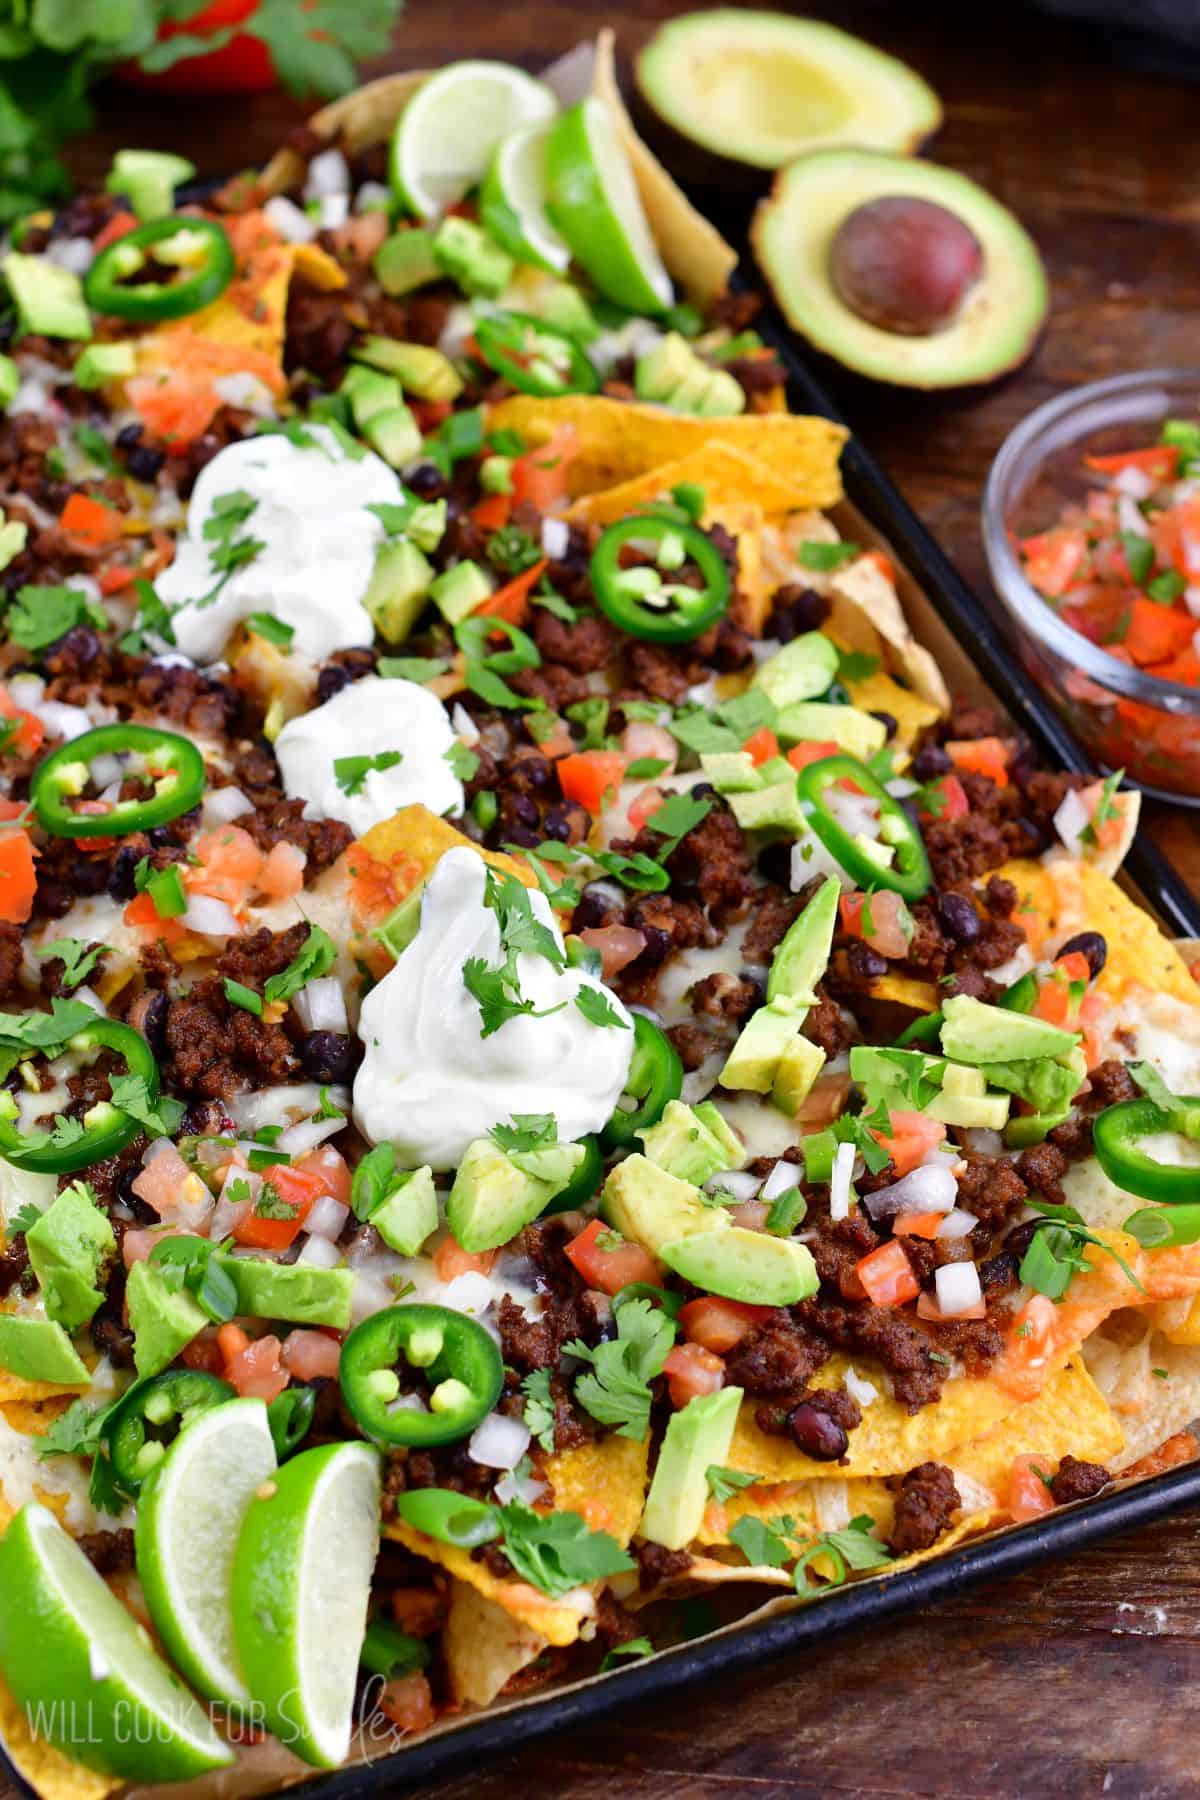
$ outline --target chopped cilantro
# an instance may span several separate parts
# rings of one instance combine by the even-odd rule
[[[557,1142],[557,1122],[553,1114],[533,1114],[517,1113],[512,1115],[510,1125],[496,1124],[488,1134],[504,1152],[530,1152]]]
[[[517,1574],[546,1595],[558,1598],[576,1588],[634,1568],[634,1561],[608,1533],[591,1531],[579,1513],[561,1510],[543,1516],[516,1501],[498,1511],[505,1550]]]
[[[564,1346],[566,1353],[591,1364],[591,1370],[577,1379],[575,1398],[595,1420],[614,1427],[618,1434],[641,1441],[648,1432],[651,1400],[650,1381],[660,1374],[675,1339],[675,1327],[671,1319],[643,1298],[629,1300],[616,1311],[618,1337],[591,1348],[577,1339]]]
[[[373,772],[382,772],[399,765],[403,759],[401,752],[393,750],[380,752],[373,755],[364,754],[341,757],[334,760],[333,767],[337,785],[349,798],[362,793],[368,775]]]
[[[579,988],[575,996],[575,1006],[589,1024],[598,1027],[629,1029],[627,1021],[619,1016],[606,994],[597,988],[586,986]]]
[[[705,1472],[709,1492],[715,1501],[722,1503],[731,1498],[734,1493],[760,1482],[761,1476],[731,1469],[720,1465],[709,1465]]]
[[[480,765],[479,755],[465,743],[455,742],[443,755],[455,777],[464,782],[471,780],[477,772]]]
[[[805,541],[800,544],[797,559],[801,567],[811,571],[828,572],[838,569],[861,554],[860,546],[850,541],[834,542]]]
[[[263,999],[259,994],[245,985],[231,978],[224,978],[224,995],[231,1004],[256,1016],[262,1017],[264,1007]]]
[[[527,1375],[521,1382],[521,1390],[525,1397],[524,1423],[545,1453],[549,1455],[554,1453],[554,1404],[551,1392],[551,1371],[543,1367]]]
[[[63,966],[58,985],[68,993],[85,982],[102,956],[107,953],[108,946],[99,943],[90,945],[77,938],[64,937],[38,948],[35,953],[41,960],[60,960]]]

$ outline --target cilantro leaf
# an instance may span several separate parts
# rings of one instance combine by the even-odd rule
[[[31,1202],[26,1202],[6,1221],[5,1234],[9,1242],[23,1235],[36,1224],[41,1217],[44,1209]]]
[[[575,994],[575,1006],[589,1024],[602,1028],[630,1029],[628,1022],[619,1015],[606,994],[599,988],[584,985]]]
[[[741,1550],[751,1565],[779,1568],[790,1560],[792,1553],[786,1540],[774,1527],[774,1521],[770,1524],[749,1514],[736,1521],[729,1531],[729,1540]]]
[[[551,1393],[551,1371],[543,1368],[534,1371],[521,1381],[521,1390],[526,1399],[524,1423],[545,1453],[549,1455],[554,1453],[554,1405]]]
[[[653,1654],[653,1644],[648,1637],[643,1636],[628,1640],[621,1644],[616,1645],[605,1654],[600,1666],[600,1673],[606,1672],[615,1667],[620,1659],[629,1658],[638,1658]]]
[[[850,541],[836,542],[805,541],[800,544],[796,558],[801,567],[811,571],[828,572],[838,569],[861,554],[860,546]]]
[[[616,1311],[618,1338],[600,1343],[594,1349],[575,1339],[564,1347],[566,1353],[591,1364],[591,1370],[577,1379],[574,1396],[594,1419],[616,1428],[618,1434],[641,1441],[648,1431],[651,1400],[650,1381],[659,1375],[675,1340],[675,1323],[644,1298],[629,1300]]]
[[[591,1531],[579,1513],[561,1510],[544,1516],[515,1501],[499,1510],[505,1552],[519,1576],[550,1597],[560,1597],[574,1589],[635,1568],[633,1560],[608,1533]]]
[[[110,1091],[112,1104],[136,1120],[151,1137],[171,1137],[178,1130],[186,1110],[183,1103],[173,1097],[161,1094],[152,1102],[144,1076],[130,1073],[110,1077]]]
[[[26,585],[19,588],[6,620],[7,633],[12,642],[31,652],[43,650],[59,640],[78,625],[88,620],[105,628],[110,622],[102,609],[78,588],[69,585],[53,586]]]
[[[61,1455],[94,1455],[98,1450],[106,1417],[113,1410],[113,1406],[97,1407],[89,1405],[85,1396],[76,1399],[59,1415],[53,1420],[45,1434],[36,1440],[38,1456],[45,1458]]]
[[[557,1141],[557,1122],[553,1114],[534,1114],[514,1113],[509,1125],[496,1124],[488,1134],[499,1148],[507,1152],[531,1152]]]
[[[68,993],[86,981],[101,957],[107,953],[108,946],[102,943],[89,944],[77,938],[63,937],[38,948],[34,953],[42,960],[59,960],[64,965],[58,983]]]
[[[471,780],[477,772],[480,765],[480,759],[478,753],[465,744],[456,741],[444,754],[444,758],[454,775],[460,780],[465,782]]]
[[[712,809],[713,801],[707,797],[696,799],[689,794],[677,793],[669,796],[662,806],[647,820],[647,828],[666,840],[657,853],[657,861],[665,863],[684,837],[697,827]]]
[[[793,1578],[798,1594],[805,1595],[811,1592],[804,1577],[810,1565],[821,1557],[827,1558],[835,1565],[826,1585],[842,1585],[850,1569],[860,1571],[883,1566],[892,1560],[892,1553],[873,1533],[873,1520],[865,1513],[852,1520],[847,1528],[822,1534],[809,1545],[795,1564]]]
[[[761,1477],[732,1469],[719,1465],[709,1465],[705,1472],[708,1489],[714,1500],[721,1503],[731,1498],[735,1492],[756,1484],[760,1481]]]
[[[352,798],[362,792],[368,775],[373,772],[382,772],[399,765],[403,760],[401,752],[393,750],[380,752],[373,755],[364,754],[335,758],[333,765],[335,780],[343,793]]]
[[[264,985],[264,997],[267,1002],[287,1001],[310,982],[329,973],[337,961],[337,951],[332,939],[320,926],[310,925],[308,937],[293,961],[282,972],[268,978]]]

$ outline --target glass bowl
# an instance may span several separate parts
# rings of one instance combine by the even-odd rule
[[[1084,455],[1117,453],[1156,443],[1162,421],[1173,416],[1200,422],[1200,369],[1163,369],[1125,375],[1082,386],[1037,408],[1007,438],[992,466],[983,501],[982,530],[992,579],[1021,659],[1099,766],[1124,769],[1129,779],[1150,794],[1200,807],[1200,689],[1152,675],[1115,659],[1070,626],[1026,580],[1012,542],[1055,524],[1065,504],[1084,501],[1091,486],[1083,462]]]

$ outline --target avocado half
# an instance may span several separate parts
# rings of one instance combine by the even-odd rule
[[[758,261],[785,319],[818,349],[859,374],[891,384],[926,389],[966,386],[996,379],[1029,357],[1050,304],[1046,274],[1035,243],[1012,213],[969,178],[934,164],[867,150],[814,151],[780,172],[769,195],[758,204],[750,234]],[[936,329],[922,333],[885,329],[850,309],[831,276],[831,254],[840,226],[862,206],[896,197],[912,197],[948,211],[972,232],[982,253],[980,271],[952,317]]]
[[[853,144],[903,153],[914,150],[941,124],[941,102],[925,81],[903,63],[833,25],[772,12],[723,8],[681,16],[660,26],[636,59],[635,74],[642,104],[638,117],[673,162],[696,180],[745,182],[745,166],[772,171],[811,149]]]

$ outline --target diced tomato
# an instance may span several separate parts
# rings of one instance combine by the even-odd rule
[[[965,1321],[985,1319],[987,1315],[986,1301],[981,1298],[970,1306],[950,1315],[944,1314],[935,1294],[922,1291],[918,1297],[917,1306],[918,1317],[933,1322],[947,1322],[952,1319]]]
[[[234,1226],[233,1235],[242,1245],[274,1250],[286,1250],[300,1232],[305,1218],[315,1202],[327,1189],[322,1175],[299,1165],[280,1165],[271,1166],[265,1173],[262,1193],[252,1209]],[[273,1189],[279,1200],[293,1210],[289,1216],[278,1218],[263,1215],[260,1209],[268,1189]]]
[[[123,591],[131,585],[136,578],[136,570],[122,564],[112,564],[98,575],[98,584],[103,595],[110,595]]]
[[[779,745],[775,734],[768,726],[763,726],[746,739],[742,747],[750,755],[756,767],[779,755]]]
[[[1187,612],[1161,605],[1137,595],[1130,603],[1130,623],[1124,639],[1125,647],[1135,663],[1140,666],[1160,663],[1190,647],[1193,633],[1196,629],[1195,622]]]
[[[568,495],[568,470],[579,449],[578,433],[574,424],[560,425],[545,445],[528,451],[513,461],[511,472],[513,505],[527,502],[540,512],[550,511]]]
[[[130,211],[122,211],[114,214],[97,234],[93,241],[93,248],[96,254],[131,231],[138,227],[139,222],[135,214]]]
[[[786,760],[799,771],[807,767],[812,763],[840,753],[840,746],[834,741],[815,740],[799,743],[786,752]]]
[[[337,1379],[342,1345],[337,1338],[317,1330],[297,1329],[290,1332],[282,1344],[282,1359],[290,1375],[302,1383],[320,1379]]]
[[[65,532],[91,547],[102,548],[117,542],[122,535],[121,514],[112,506],[79,491],[69,497],[60,517],[60,525]]]
[[[507,524],[511,513],[512,501],[511,495],[507,493],[494,493],[488,495],[471,510],[472,521],[482,529],[488,531],[500,530]]]
[[[656,786],[650,786],[642,791],[628,808],[627,817],[630,832],[636,836],[662,808],[665,803],[666,795]]]
[[[663,773],[673,771],[677,763],[679,746],[671,733],[661,726],[645,721],[635,720],[627,724],[621,738],[621,748],[628,760],[652,759],[664,762],[667,766]]]
[[[1074,951],[1055,959],[1054,967],[1067,982],[1082,981],[1086,983],[1091,980],[1091,969],[1087,958],[1080,951]]]
[[[640,1245],[621,1238],[598,1219],[593,1219],[588,1226],[565,1246],[565,1254],[590,1288],[612,1295],[631,1283],[661,1284],[662,1270],[657,1260]]]
[[[0,833],[0,923],[23,924],[29,919],[36,890],[35,850],[28,832],[10,829]]]
[[[0,718],[21,720],[20,726],[11,740],[13,748],[27,754],[35,754],[44,740],[46,729],[42,720],[34,714],[17,707],[6,689],[0,685]],[[17,813],[3,815],[7,817],[16,817]]]
[[[1085,559],[1087,543],[1083,530],[1061,527],[1020,541],[1026,579],[1043,594],[1051,598],[1061,596],[1071,584]]]
[[[187,934],[178,917],[164,918],[159,914],[149,892],[143,891],[127,904],[123,913],[124,922],[139,931],[147,942],[161,942],[169,946],[182,940]]]
[[[881,1308],[896,1307],[915,1299],[920,1292],[920,1286],[901,1243],[893,1239],[860,1259],[855,1266],[855,1272],[870,1300]]]
[[[561,790],[566,800],[577,802],[594,816],[603,810],[606,794],[617,790],[624,776],[626,760],[621,753],[610,751],[593,750],[576,753],[558,760],[557,771]]]
[[[1192,643],[1184,649],[1164,662],[1147,666],[1147,672],[1159,678],[1193,686],[1200,685],[1200,657]]]
[[[429,1728],[435,1721],[435,1712],[429,1681],[423,1673],[417,1672],[386,1682],[376,1704],[397,1730],[408,1733],[417,1733]]]
[[[970,804],[961,782],[956,774],[948,774],[928,785],[924,792],[929,796],[929,804],[919,808],[922,819],[935,818],[951,821],[964,817],[970,810]]]
[[[913,1236],[931,1240],[937,1237],[946,1215],[940,1212],[931,1213],[903,1213],[896,1216],[893,1221],[892,1228],[895,1236]]]
[[[558,713],[545,709],[537,713],[537,746],[542,755],[556,761],[575,752],[575,744],[565,720]]]
[[[281,840],[274,845],[264,862],[257,878],[257,885],[262,894],[273,899],[286,899],[302,891],[307,858],[305,852],[295,845]]]
[[[271,1402],[288,1386],[289,1374],[283,1366],[280,1340],[272,1334],[253,1341],[242,1328],[231,1322],[220,1327],[217,1334],[218,1342],[224,1361],[225,1377],[242,1397],[255,1397]]]
[[[976,739],[947,741],[943,747],[958,770],[971,772],[990,777],[1000,788],[1009,784],[1008,766],[1013,745],[995,736]]]
[[[1174,481],[1177,471],[1180,448],[1174,445],[1155,445],[1130,451],[1100,456],[1086,456],[1084,460],[1087,467],[1094,471],[1107,474],[1117,474],[1129,469],[1136,469],[1158,484]]]
[[[174,1145],[166,1145],[144,1166],[131,1184],[133,1192],[163,1220],[170,1219],[188,1205],[188,1184],[199,1181]]]
[[[1019,1310],[1013,1319],[1006,1337],[1006,1353],[1009,1358],[1027,1368],[1038,1368],[1050,1353],[1055,1343],[1058,1312],[1054,1302],[1044,1295],[1034,1294]]]
[[[678,1321],[687,1340],[713,1352],[723,1353],[731,1349],[750,1331],[771,1313],[771,1308],[705,1295],[687,1303],[679,1310]]]
[[[1062,1029],[1070,1029],[1073,1010],[1069,989],[1066,983],[1051,977],[1040,981],[1037,997],[1033,1009],[1033,1016]]]
[[[227,824],[202,833],[192,841],[191,851],[199,860],[197,864],[185,868],[183,878],[188,890],[219,899],[235,909],[244,904],[258,883],[265,861],[263,853],[248,832],[235,825]]]
[[[155,1245],[165,1237],[181,1234],[175,1227],[166,1230],[156,1227],[127,1229],[122,1235],[121,1246],[123,1259],[127,1269],[132,1268],[135,1263],[148,1260]]]
[[[866,552],[857,560],[874,566],[885,579],[894,586],[896,582],[896,572],[895,567],[890,558],[880,550],[871,550]]]
[[[1049,1460],[1044,1455],[1024,1454],[1014,1458],[1009,1473],[1006,1505],[1011,1518],[1017,1522],[1024,1522],[1044,1515],[1054,1509],[1055,1502],[1043,1476],[1050,1477]]]
[[[436,430],[450,414],[453,409],[451,403],[447,401],[420,400],[413,398],[408,403],[411,411],[422,433],[427,434]]]
[[[464,1250],[452,1236],[447,1236],[436,1248],[433,1258],[436,1273],[440,1281],[447,1283],[466,1273],[489,1274],[494,1264],[499,1251],[491,1250],[479,1253],[471,1253]]]
[[[438,1589],[426,1587],[396,1588],[391,1593],[391,1610],[394,1621],[401,1630],[418,1637],[430,1636],[440,1629],[445,1619],[448,1603],[446,1598]]]
[[[860,938],[885,957],[900,959],[906,955],[913,932],[912,917],[902,898],[889,889],[868,894],[859,892],[842,895],[839,904],[842,926],[848,935]]]
[[[944,1140],[946,1133],[945,1125],[925,1114],[913,1111],[890,1110],[890,1129],[887,1133],[874,1129],[871,1134],[890,1154],[898,1179],[916,1168],[926,1154]]]
[[[216,1327],[206,1327],[180,1352],[180,1359],[186,1367],[215,1375],[223,1375],[224,1359],[220,1348]]]
[[[668,1379],[668,1388],[673,1406],[677,1409],[683,1408],[693,1399],[718,1391],[725,1383],[724,1363],[719,1356],[693,1342],[674,1346],[664,1362],[664,1372]]]
[[[351,1172],[345,1158],[330,1144],[324,1144],[304,1154],[293,1164],[294,1169],[315,1177],[321,1182],[321,1191],[343,1205],[349,1205],[352,1182]]]
[[[543,558],[498,589],[485,601],[478,606],[474,611],[504,619],[507,623],[519,626],[526,621],[530,608],[529,595],[547,567],[547,560]]]
[[[601,976],[607,982],[641,954],[646,946],[646,935],[635,928],[621,925],[585,928],[579,935],[584,943],[600,952],[602,960]]]

